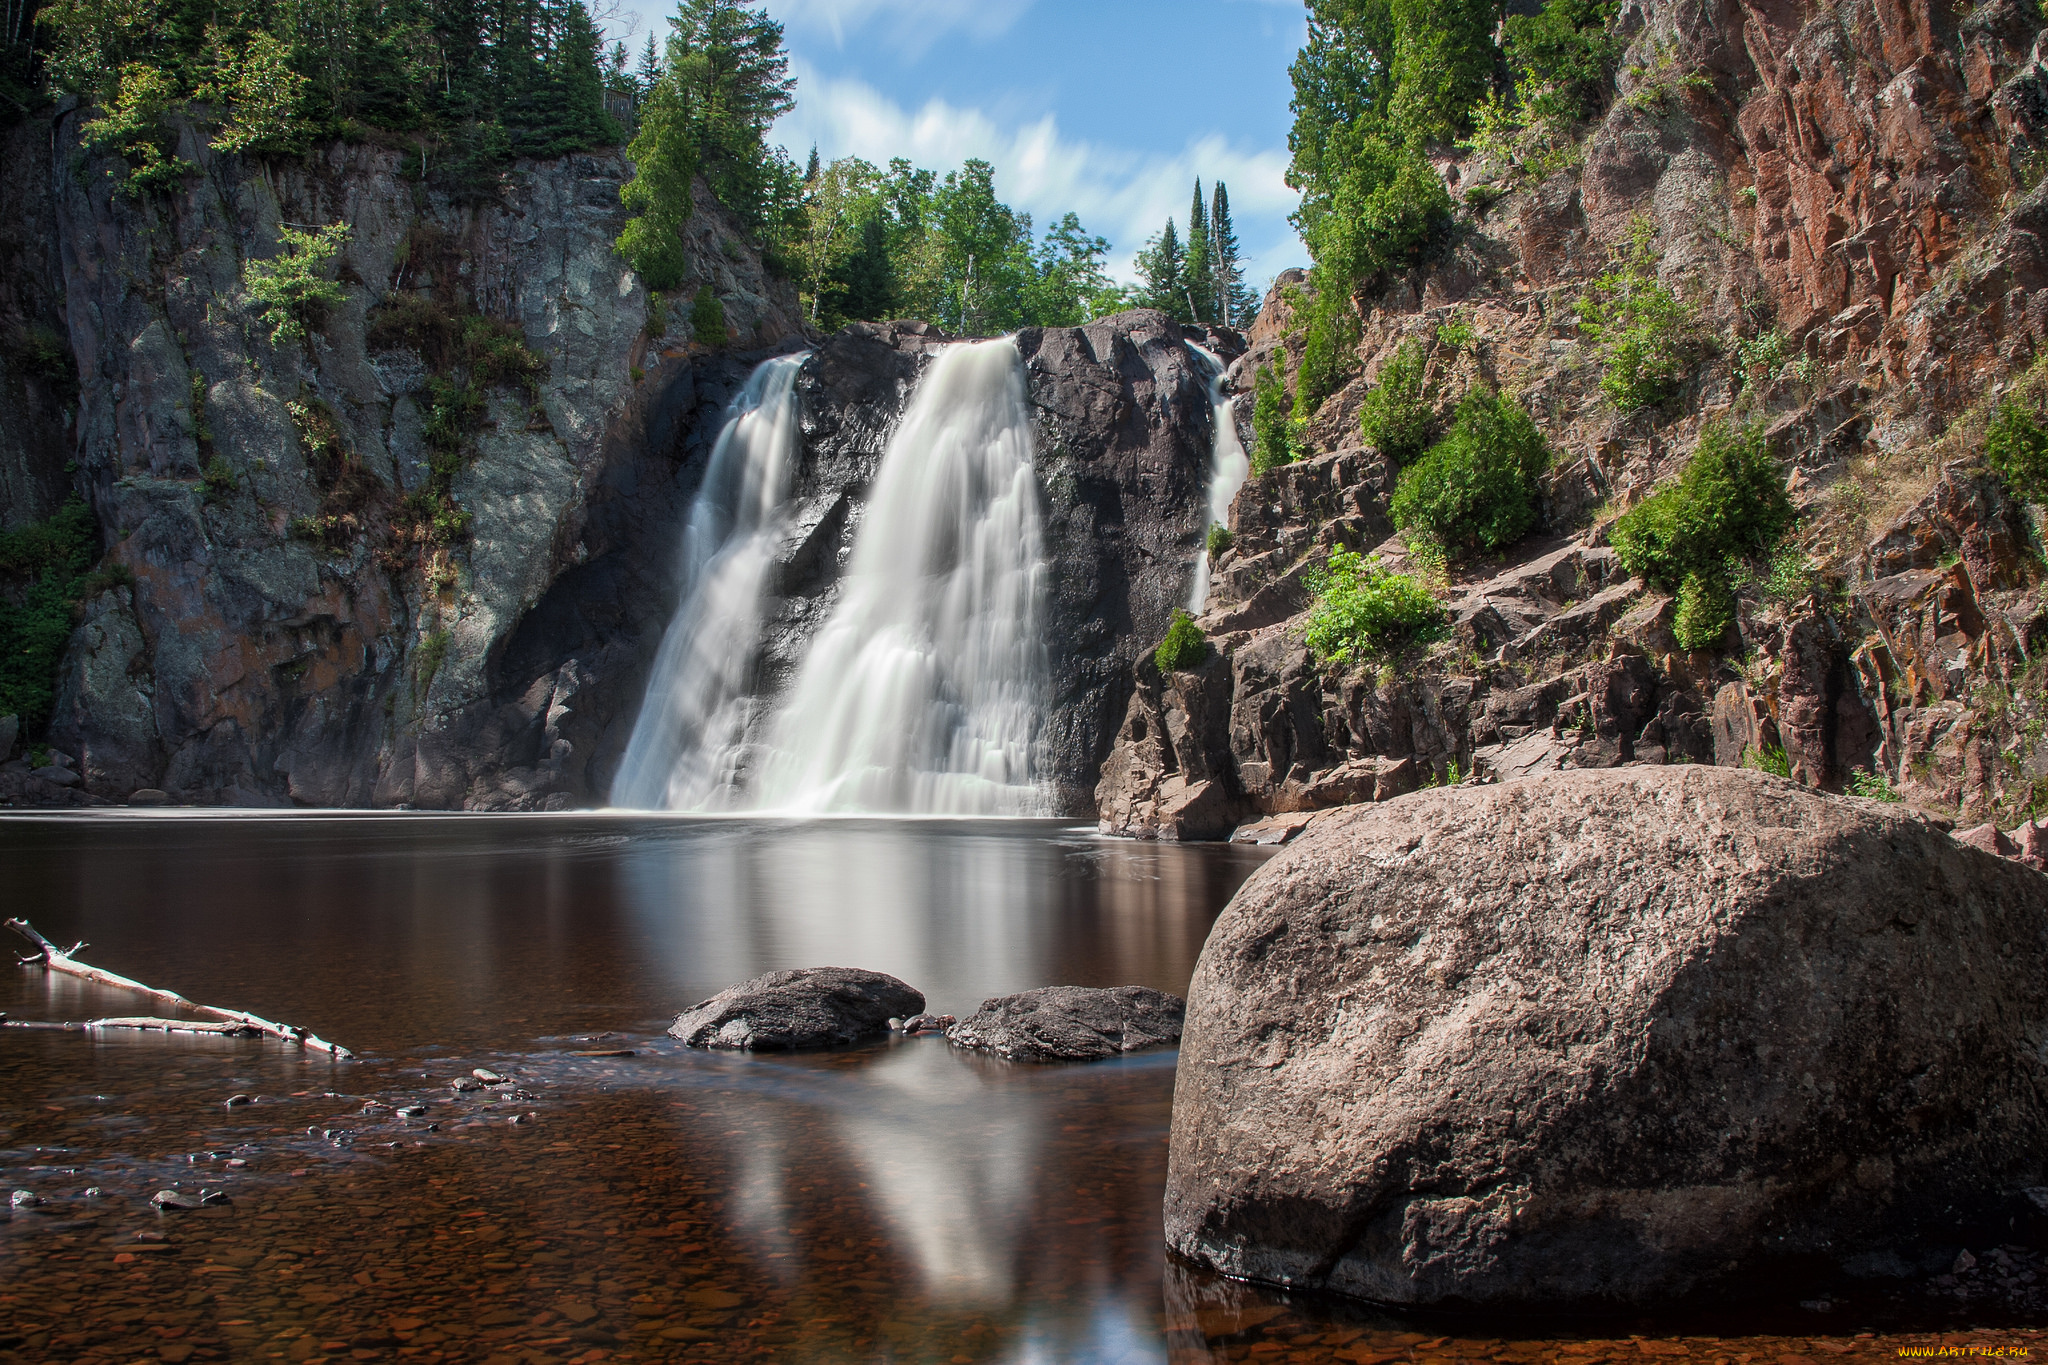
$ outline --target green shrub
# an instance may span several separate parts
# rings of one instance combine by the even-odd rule
[[[1503,24],[1504,54],[1510,67],[1517,71],[1516,96],[1531,119],[1578,120],[1598,115],[1624,44],[1607,29],[1618,6],[1614,0],[1549,0],[1537,15],[1510,15]]]
[[[54,702],[59,665],[74,624],[74,610],[80,602],[128,576],[117,571],[101,576],[89,573],[97,541],[92,513],[83,501],[74,497],[47,519],[10,532],[0,532],[0,715],[18,715],[26,731],[37,731],[49,721]]]
[[[1221,523],[1212,523],[1208,529],[1206,537],[1206,552],[1212,562],[1231,548],[1234,538],[1229,529]]]
[[[1307,575],[1307,583],[1317,600],[1306,629],[1305,642],[1318,661],[1339,662],[1382,656],[1437,636],[1445,619],[1442,608],[1423,586],[1411,577],[1384,569],[1377,557],[1365,558],[1341,546],[1333,551],[1324,567]]]
[[[649,291],[645,332],[649,338],[657,338],[665,335],[669,328],[669,316],[666,296],[658,291]]]
[[[1436,338],[1439,344],[1453,351],[1472,349],[1476,339],[1476,331],[1469,317],[1459,310],[1436,328]]]
[[[1330,394],[1340,387],[1353,363],[1359,339],[1359,321],[1346,289],[1326,278],[1319,278],[1315,302],[1309,306],[1305,342],[1301,361],[1297,371],[1294,414],[1299,419],[1311,418]]]
[[[1850,773],[1848,783],[1850,794],[1867,799],[1887,803],[1902,802],[1902,797],[1883,774],[1875,771],[1855,770]]]
[[[1294,460],[1295,453],[1291,446],[1285,386],[1270,365],[1259,368],[1255,376],[1255,394],[1253,415],[1254,447],[1249,459],[1253,473],[1262,474]]]
[[[1783,367],[1789,354],[1785,335],[1773,328],[1750,339],[1736,342],[1734,348],[1735,370],[1739,379],[1758,385],[1768,383]]]
[[[1420,346],[1405,340],[1382,367],[1373,386],[1366,394],[1360,408],[1360,431],[1363,442],[1399,466],[1406,466],[1428,448],[1436,414],[1426,401],[1424,381],[1425,361]]]
[[[219,501],[238,489],[239,483],[233,469],[224,458],[216,454],[205,466],[201,476],[205,500],[210,503]]]
[[[728,340],[727,324],[722,302],[708,284],[701,287],[694,299],[691,314],[691,322],[695,338],[701,343],[712,346],[723,346]]]
[[[1751,747],[1744,750],[1742,757],[1742,766],[1788,779],[1791,775],[1789,758],[1784,749],[1778,746],[1770,746],[1762,749]]]
[[[1163,674],[1195,667],[1208,656],[1209,646],[1203,633],[1186,610],[1176,609],[1163,639],[1154,652],[1154,662]]]
[[[243,270],[244,303],[258,312],[261,323],[269,329],[273,347],[304,339],[307,330],[321,310],[346,298],[344,287],[322,274],[349,237],[349,226],[336,222],[309,233],[285,226],[278,231],[283,252],[269,260],[248,259]]]
[[[450,633],[444,629],[438,629],[429,633],[421,640],[415,655],[415,697],[424,697],[430,689],[433,681],[443,663],[451,641]]]
[[[1637,217],[1629,241],[1610,270],[1598,278],[1578,306],[1580,330],[1592,343],[1605,371],[1601,389],[1621,410],[1630,411],[1656,404],[1673,395],[1705,345],[1694,309],[1656,280],[1655,227],[1645,218]]]
[[[1518,541],[1534,527],[1537,519],[1538,481],[1551,455],[1539,429],[1519,402],[1481,387],[1467,394],[1458,407],[1450,432],[1402,474],[1390,507],[1395,526],[1404,532],[1421,532],[1452,555],[1479,550],[1497,550]]]
[[[1709,424],[1680,478],[1616,520],[1609,537],[1625,569],[1678,595],[1677,642],[1686,649],[1707,648],[1718,642],[1735,615],[1730,572],[1735,560],[1759,555],[1779,539],[1794,518],[1776,463],[1769,456],[1760,424],[1740,430],[1724,422]]]
[[[2028,408],[2008,398],[1997,409],[1986,436],[1985,451],[1987,461],[2019,499],[2032,503],[2048,501],[2048,433]]]

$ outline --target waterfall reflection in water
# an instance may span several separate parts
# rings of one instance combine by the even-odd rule
[[[773,357],[757,367],[731,405],[688,515],[681,551],[679,606],[666,632],[610,798],[621,808],[694,810],[726,804],[734,788],[763,626],[764,609],[799,453],[795,382],[805,356]]]
[[[1048,688],[1047,652],[1043,638],[1045,575],[1029,406],[1020,355],[1011,339],[948,345],[922,376],[882,458],[836,608],[810,647],[789,695],[779,705],[752,801],[767,810],[1029,815],[1047,811],[1035,773],[1039,726]]]
[[[903,975],[949,1013],[1031,985],[1139,983],[1182,992],[1210,923],[1262,851],[1108,843],[1060,822],[704,819],[608,815],[524,816],[172,815],[0,819],[0,861],[46,933],[92,940],[95,963],[317,1026],[365,1055],[341,1068],[262,1042],[0,1032],[0,1162],[6,1182],[47,1196],[48,1211],[0,1224],[0,1276],[25,1300],[75,1303],[72,1322],[140,1347],[134,1303],[194,1340],[347,1341],[394,1319],[461,1358],[482,1358],[476,1301],[523,1324],[486,1330],[555,1345],[574,1328],[638,1342],[644,1325],[678,1333],[650,1346],[679,1356],[691,1340],[793,1360],[868,1360],[884,1338],[901,1360],[1161,1360],[1159,1209],[1172,1053],[1083,1067],[1019,1067],[957,1052],[933,1037],[803,1057],[705,1056],[657,1036],[668,1014],[740,978],[781,967],[847,962]],[[0,974],[0,1010],[17,1017],[77,1018],[130,1007],[114,992],[26,972]],[[446,1084],[479,1064],[517,1076],[539,1118],[520,1127]],[[147,1195],[174,1179],[234,1193],[233,1213],[169,1224],[147,1209]],[[116,1269],[98,1248],[154,1228],[173,1233],[171,1252]],[[439,1125],[360,1112],[366,1099],[424,1102]],[[634,1058],[569,1056],[596,1030],[616,1030]],[[205,1280],[211,1295],[189,1301],[183,1287],[208,1259],[252,1270]],[[261,1097],[245,1109],[220,1106],[236,1091]]]

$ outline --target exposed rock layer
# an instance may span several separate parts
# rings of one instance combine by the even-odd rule
[[[1194,976],[1177,1082],[1166,1211],[1169,1245],[1226,1273],[1279,1284],[1321,1286],[1387,1303],[1546,1306],[1664,1300],[1744,1273],[1902,1274],[1946,1256],[1993,1224],[2002,1230],[2048,1171],[2036,1134],[2047,1115],[2048,879],[1958,843],[1895,807],[1816,794],[1760,774],[1693,766],[1584,773],[1422,794],[1330,816],[1246,884],[1210,935]]]

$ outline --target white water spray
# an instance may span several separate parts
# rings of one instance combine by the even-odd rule
[[[950,345],[932,362],[884,454],[836,608],[814,642],[775,721],[753,802],[766,809],[1003,815],[1045,814],[1035,754],[1049,673],[1041,631],[1045,572],[1025,375],[1014,342],[1007,340]]]
[[[798,458],[797,406],[793,389],[804,355],[773,358],[757,367],[730,407],[701,486],[690,508],[682,546],[681,601],[663,639],[648,691],[610,796],[614,805],[627,808],[689,810],[727,805],[737,775],[770,578]]]
[[[1210,378],[1209,393],[1212,409],[1212,443],[1208,497],[1208,520],[1204,530],[1205,543],[1198,558],[1188,609],[1198,616],[1204,609],[1209,588],[1211,567],[1206,545],[1208,525],[1228,526],[1231,505],[1250,472],[1249,460],[1239,439],[1234,413],[1234,398],[1224,393],[1225,367],[1220,358],[1204,348],[1189,342],[1189,347],[1203,362]]]

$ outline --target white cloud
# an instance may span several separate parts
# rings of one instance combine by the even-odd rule
[[[900,57],[913,60],[923,55],[940,37],[958,30],[974,41],[987,42],[1006,34],[1032,6],[1035,0],[768,0],[768,10],[794,33],[828,34],[836,47],[843,47],[848,33],[876,25],[884,30]]]
[[[1172,216],[1184,231],[1193,182],[1223,180],[1229,187],[1233,219],[1247,257],[1247,274],[1261,286],[1277,270],[1306,257],[1286,218],[1297,198],[1283,181],[1288,158],[1284,149],[1244,149],[1215,132],[1196,136],[1175,153],[1143,153],[1065,137],[1053,115],[1006,127],[981,109],[957,107],[935,98],[911,112],[861,80],[823,75],[797,62],[802,100],[772,133],[800,160],[814,144],[826,160],[854,154],[882,166],[897,156],[942,173],[973,157],[993,164],[998,194],[1013,207],[1030,212],[1040,229],[1066,211],[1074,211],[1089,230],[1112,239],[1111,270],[1129,279],[1136,250]]]

